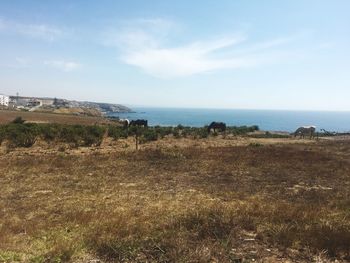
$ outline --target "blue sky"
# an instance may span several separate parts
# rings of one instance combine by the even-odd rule
[[[300,0],[234,1],[230,0],[210,1],[159,0],[101,1],[84,0],[74,1],[5,0],[0,2],[0,93],[39,96],[61,97],[72,99],[119,103],[130,105],[168,107],[327,110],[350,110],[350,1]]]

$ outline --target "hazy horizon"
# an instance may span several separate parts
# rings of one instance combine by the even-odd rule
[[[85,101],[91,101],[122,104],[132,107],[155,107],[205,109],[293,110],[318,111],[350,111],[350,77],[349,73],[350,65],[350,2],[345,0],[327,1],[250,1],[190,2],[184,1],[168,2],[157,0],[150,2],[137,0],[126,3],[109,0],[99,1],[56,1],[44,2],[15,0],[0,2],[0,93],[14,95],[18,92],[20,96],[54,97]]]
[[[118,102],[108,101],[101,101],[87,100],[85,101],[100,103],[121,104],[132,109],[135,108],[148,108],[163,109],[161,108],[168,109],[184,109],[197,110],[195,109],[202,110],[245,110],[250,111],[248,110],[255,111],[310,111],[323,112],[321,111],[328,112],[350,112],[350,110],[337,110],[315,109],[289,109],[267,108],[230,108],[208,107],[200,107],[182,106],[176,107],[178,106],[163,106],[132,104]],[[20,94],[17,96],[28,97],[53,98],[62,99],[66,99],[74,101],[83,101],[77,98],[56,97],[46,96],[31,96],[27,94]],[[17,95],[11,94],[5,94],[11,96],[15,96]]]

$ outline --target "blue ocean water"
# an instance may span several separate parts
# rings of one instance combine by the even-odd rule
[[[295,111],[273,110],[244,110],[222,109],[202,109],[158,108],[146,108],[134,107],[134,113],[110,113],[109,115],[132,120],[137,119],[148,119],[149,125],[174,126],[180,124],[187,126],[198,127],[206,125],[214,121],[221,121],[230,126],[253,125],[258,125],[262,130],[279,131],[294,131],[297,127],[305,125],[315,125],[317,130],[324,129],[329,131],[346,132],[350,132],[350,112],[313,111]]]

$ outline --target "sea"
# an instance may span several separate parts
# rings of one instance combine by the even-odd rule
[[[158,125],[163,126],[176,126],[180,124],[184,126],[199,127],[210,124],[212,121],[225,122],[228,126],[258,125],[261,130],[274,131],[283,131],[290,132],[295,131],[299,126],[312,125],[317,126],[317,130],[324,129],[328,131],[341,132],[350,132],[350,111],[339,112],[333,111],[300,111],[278,110],[251,110],[229,109],[200,109],[178,108],[161,108],[139,107],[133,107],[133,113],[108,113],[108,115],[127,119],[131,120],[142,119],[148,120],[148,124],[152,126]]]

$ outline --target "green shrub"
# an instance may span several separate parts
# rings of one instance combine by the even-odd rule
[[[128,132],[127,128],[122,127],[113,125],[109,125],[108,128],[108,136],[114,138],[112,139],[117,140],[121,138],[127,138],[128,136]]]
[[[5,126],[0,126],[0,146],[1,144],[5,139],[6,137],[5,138],[6,135]]]
[[[145,129],[144,131],[143,129],[141,140],[142,144],[143,143],[151,141],[156,141],[158,138],[158,136],[155,130],[153,129]]]
[[[17,124],[23,124],[25,122],[24,118],[23,120],[21,116],[19,116],[15,118],[12,122],[12,123]]]
[[[128,135],[135,136],[137,136],[138,137],[142,135],[143,131],[146,128],[142,127],[134,126],[130,126],[128,129]]]
[[[180,138],[181,136],[179,129],[175,128],[174,128],[172,132],[173,136],[176,138]]]
[[[239,135],[244,135],[251,132],[258,131],[259,129],[260,128],[256,125],[252,125],[254,126],[231,126],[227,127],[226,133],[230,134]]]
[[[249,146],[252,147],[259,147],[264,146],[262,144],[258,143],[250,143]]]
[[[66,125],[68,126],[63,126],[60,132],[59,137],[60,141],[66,142],[72,144],[76,147],[81,146],[91,146],[95,145],[97,146],[101,144],[105,130],[105,128],[101,126],[96,125],[92,126],[74,125]]]
[[[67,143],[72,144],[76,147],[77,147],[83,144],[82,141],[83,127],[80,125],[76,125],[68,126],[69,125],[62,127],[61,131],[59,135],[59,140]]]
[[[101,144],[106,130],[105,127],[96,125],[92,126],[74,125],[48,124],[29,124],[12,123],[0,126],[0,143],[7,138],[10,147],[29,147],[33,145],[38,137],[40,137],[49,143],[53,141],[68,143],[76,147],[81,146],[97,146]]]
[[[92,126],[86,126],[84,127],[83,138],[82,137],[83,142],[83,146],[93,146],[93,145],[97,146],[101,145],[103,138],[104,134],[106,130],[104,127],[96,125]]]
[[[197,132],[197,133],[199,136],[199,138],[207,138],[209,135],[208,131],[206,127],[202,128],[199,128]]]
[[[40,134],[41,138],[48,142],[51,142],[58,139],[60,136],[61,131],[62,129],[62,125],[56,124],[42,124],[38,127],[40,127]]]
[[[35,142],[39,133],[39,130],[36,124],[19,124],[11,123],[5,127],[5,134],[4,138],[6,138],[9,142],[9,146],[13,148],[18,147],[31,147]]]
[[[155,132],[159,135],[160,138],[164,138],[164,137],[173,133],[173,128],[171,127],[167,127],[155,126],[154,128]]]

